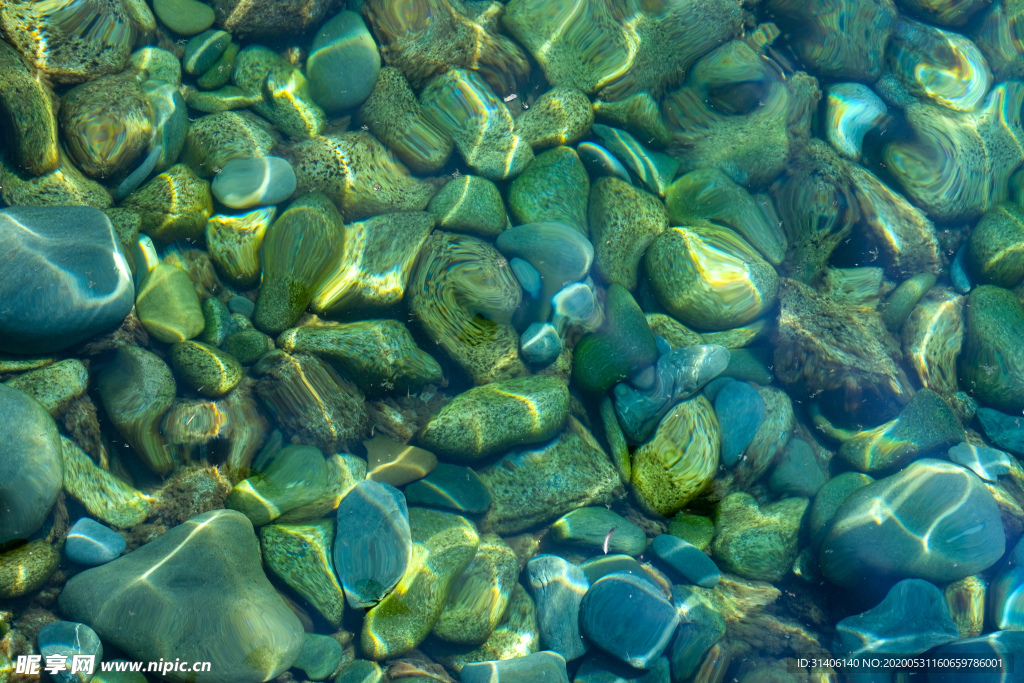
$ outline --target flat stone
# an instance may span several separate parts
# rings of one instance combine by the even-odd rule
[[[986,407],[978,408],[977,415],[985,434],[995,445],[1019,455],[1024,455],[1024,427],[1020,424],[1020,419],[1015,415],[1011,415]]]
[[[65,410],[71,401],[84,393],[88,387],[89,377],[86,367],[78,359],[66,359],[45,367],[27,372],[7,381],[6,385],[24,392],[40,402],[50,415],[56,418]]]
[[[291,666],[303,646],[302,624],[265,577],[261,566],[258,543],[250,523],[242,514],[228,510],[212,510],[169,530],[161,537],[112,562],[77,574],[66,585],[58,601],[63,616],[90,625],[102,639],[122,650],[136,661],[174,660],[211,661],[211,671],[198,674],[169,673],[168,680],[204,683],[260,683],[276,676]]]
[[[120,557],[126,549],[126,542],[124,537],[105,526],[89,518],[82,517],[72,526],[68,534],[64,549],[65,555],[75,563],[90,566],[104,564]]]
[[[279,204],[291,197],[296,188],[296,176],[290,163],[284,159],[272,156],[245,159],[239,158],[228,161],[215,177],[211,185],[211,191],[218,201],[230,208],[240,209]]]
[[[70,439],[61,437],[65,490],[82,504],[90,514],[110,525],[126,528],[136,526],[147,518],[153,502],[151,497],[140,492],[98,465]]]
[[[994,482],[1001,476],[1009,474],[1013,468],[1013,461],[1008,454],[997,449],[962,442],[950,448],[947,454],[951,461],[968,468],[984,480]]]
[[[442,508],[462,513],[479,514],[486,512],[492,501],[490,492],[472,468],[441,463],[424,478],[408,485],[403,491],[409,504]]]
[[[705,652],[724,636],[726,629],[725,619],[714,607],[697,592],[685,586],[677,585],[672,587],[672,601],[677,610],[680,622],[673,640],[666,654],[670,661],[674,681],[685,680],[690,677],[700,664]]]
[[[675,570],[689,582],[705,588],[713,588],[721,578],[721,573],[716,565],[702,550],[682,539],[670,534],[663,534],[655,537],[651,546],[654,554]]]
[[[919,579],[905,579],[892,587],[881,603],[866,612],[843,619],[836,624],[836,634],[831,651],[840,656],[860,656],[880,653],[913,655],[920,654],[933,648],[959,639],[960,635],[951,617],[943,593],[929,582]]]
[[[398,442],[381,434],[363,443],[367,450],[368,471],[367,478],[399,487],[423,478],[439,464],[435,455],[429,451]]]
[[[276,524],[264,526],[260,530],[262,556],[267,569],[283,581],[305,599],[333,625],[340,626],[344,612],[345,594],[336,577],[332,556],[335,534],[335,525],[332,520],[321,520],[307,524]]]
[[[465,665],[460,673],[461,683],[569,683],[565,659],[555,652],[542,651],[527,655],[499,661],[479,662]]]
[[[794,438],[787,445],[781,458],[776,465],[769,480],[769,487],[775,492],[785,496],[802,496],[810,498],[814,496],[827,479],[812,449],[805,440]]]
[[[1009,660],[1005,655],[1022,651],[1024,647],[1024,631],[1000,630],[982,636],[953,642],[936,649],[934,653],[937,656],[957,656],[976,657],[999,656],[1002,660],[998,670],[986,675],[986,683],[1012,679],[1015,674],[1008,664]],[[929,673],[929,681],[936,683],[958,683],[963,680],[963,672],[951,669]]]
[[[584,633],[594,644],[623,662],[637,668],[647,668],[667,647],[679,622],[677,611],[660,590],[643,579],[629,574],[613,573],[602,578],[590,586],[582,602],[580,619]]]
[[[126,260],[110,220],[98,209],[82,206],[21,207],[0,209],[0,257],[7,265],[0,275],[0,326],[4,331],[0,343],[0,351],[23,354],[40,354],[65,349],[119,325],[132,309],[134,289]]]
[[[0,545],[14,540],[27,539],[41,527],[61,490],[63,479],[62,446],[56,424],[40,403],[19,390],[0,384],[0,413],[5,417],[0,424],[0,538]]]
[[[654,586],[661,588],[649,572],[634,558],[622,554],[601,554],[588,558],[578,565],[584,572],[590,584],[605,576],[614,573],[624,573],[634,575],[650,582]]]
[[[39,651],[45,661],[49,656],[58,655],[66,658],[65,668],[52,677],[59,683],[77,683],[84,680],[88,683],[88,679],[79,673],[71,674],[73,659],[76,655],[92,656],[97,664],[102,660],[103,648],[99,636],[91,628],[84,624],[65,621],[56,621],[45,625],[38,633],[37,640]]]
[[[157,17],[168,27],[175,32],[185,35],[192,35],[200,33],[208,28],[213,24],[215,17],[213,10],[206,4],[195,0],[153,0],[153,10]]]
[[[539,633],[542,646],[557,653],[569,662],[586,653],[587,645],[581,634],[579,614],[581,603],[590,586],[589,582],[582,569],[555,555],[543,554],[530,559],[526,567],[526,579],[537,607]]]
[[[552,538],[559,541],[582,545],[608,552],[622,553],[633,556],[640,555],[646,548],[646,536],[641,528],[614,512],[603,507],[582,507],[567,513],[552,524],[551,531]]]

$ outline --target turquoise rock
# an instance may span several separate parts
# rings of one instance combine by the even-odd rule
[[[1013,460],[1008,454],[997,449],[962,442],[950,448],[947,455],[952,462],[966,467],[986,481],[996,482],[999,476],[1009,475],[1013,468]]]
[[[255,463],[254,473],[234,486],[224,503],[225,507],[236,510],[244,514],[254,526],[262,526],[276,519],[288,511],[311,504],[323,496],[329,468],[321,452],[316,447],[290,445],[273,454],[267,463]]]
[[[964,243],[957,252],[953,260],[950,265],[950,279],[955,290],[961,294],[966,294],[970,292],[974,284],[968,261],[968,253],[969,243]]]
[[[59,683],[87,683],[91,677],[80,672],[70,673],[75,655],[84,655],[94,657],[94,662],[98,663],[102,660],[103,648],[99,637],[94,630],[85,624],[66,621],[56,621],[47,624],[40,629],[37,638],[39,652],[45,660],[52,656],[61,656],[67,659],[63,667],[52,678]]]
[[[339,666],[343,657],[343,649],[339,641],[331,637],[314,633],[306,633],[301,651],[292,666],[303,671],[310,680],[319,681],[327,679]]]
[[[798,554],[798,536],[809,500],[802,498],[788,498],[761,507],[751,495],[744,493],[732,493],[719,503],[716,510],[716,534],[711,547],[714,556],[724,570],[754,580],[776,582],[787,574]]]
[[[182,65],[185,72],[191,75],[201,75],[208,71],[226,50],[231,41],[231,36],[228,32],[220,30],[207,30],[191,38],[186,45]]]
[[[491,494],[472,468],[441,463],[424,478],[405,487],[404,492],[407,502],[416,505],[442,508],[462,513],[481,514],[487,511],[491,504]]]
[[[82,517],[69,530],[64,548],[65,555],[73,562],[83,565],[92,566],[104,564],[120,557],[126,549],[126,542],[123,536],[115,532],[108,527],[89,518]]]
[[[577,345],[574,352],[572,375],[574,384],[587,393],[602,394],[616,384],[656,361],[659,353],[657,345],[643,312],[630,293],[619,284],[613,284],[609,287],[605,302],[605,322],[599,329],[584,336]]]
[[[538,323],[534,322],[521,334],[519,348],[523,358],[529,363],[538,367],[545,367],[555,362],[563,351],[563,343],[555,327],[549,323]]]
[[[460,678],[461,683],[569,683],[565,660],[558,652],[542,651],[505,660],[469,663],[462,667]]]
[[[334,679],[334,683],[380,683],[384,682],[383,671],[378,663],[362,659],[357,659],[345,665]]]
[[[1005,541],[1003,526],[995,500],[978,477],[967,469],[947,462],[922,458],[895,474],[858,489],[845,500],[836,513],[820,554],[820,566],[825,578],[843,587],[859,587],[867,577],[875,581],[886,579],[919,578],[942,583],[955,581],[987,569],[1004,553]]]
[[[163,147],[158,145],[151,150],[134,171],[131,172],[118,186],[114,194],[116,200],[120,200],[126,197],[143,183],[151,174],[155,168],[163,152]]]
[[[768,483],[772,491],[783,496],[800,496],[812,498],[826,482],[827,478],[818,462],[813,450],[807,442],[798,438],[793,438],[788,443],[781,457],[775,466]]]
[[[407,505],[403,494],[389,485],[365,479],[344,497],[337,508],[338,526],[334,550],[334,565],[345,589],[346,599],[351,607],[360,608],[373,606],[395,587],[412,561],[413,550]]]
[[[1019,631],[1024,630],[1024,567],[1014,566],[1004,571],[992,582],[989,592],[990,615],[992,622],[998,629]]]
[[[836,624],[836,634],[831,650],[839,656],[860,656],[880,653],[906,655],[920,654],[933,648],[959,639],[959,632],[951,617],[943,593],[929,582],[919,579],[905,579],[893,586],[881,603],[866,612],[843,619]]]
[[[228,311],[233,314],[240,314],[250,319],[254,311],[255,304],[251,299],[238,295],[233,295],[227,303]]]
[[[63,483],[62,449],[56,424],[39,402],[18,390],[0,384],[0,411],[5,417],[0,427],[0,497],[4,502],[0,515],[0,545],[16,540],[27,539],[41,527],[61,490]]]
[[[551,298],[554,311],[553,321],[563,332],[566,325],[574,325],[588,331],[597,330],[603,322],[604,316],[597,294],[593,286],[584,282],[577,282],[568,285],[560,290]]]
[[[726,369],[731,353],[720,345],[692,345],[672,350],[662,338],[658,336],[657,341],[660,355],[655,366],[644,370],[631,380],[631,384],[621,383],[616,386],[614,392],[616,413],[624,433],[634,443],[642,443],[648,439],[656,426],[672,406],[698,392],[710,381]]]
[[[1019,652],[1024,648],[1024,631],[1000,630],[979,637],[961,640],[942,646],[934,651],[935,656],[998,657],[1000,661],[999,665],[982,679],[980,674],[972,675],[987,683],[1000,683],[1004,681],[1013,681],[1020,676],[1014,673],[1009,664],[1008,654]],[[929,680],[938,683],[958,683],[963,680],[963,671],[941,670],[929,673]]]
[[[672,589],[672,601],[679,615],[679,625],[674,638],[666,654],[670,662],[673,681],[682,681],[688,679],[700,664],[705,652],[725,635],[726,627],[725,620],[720,613],[705,600],[701,595],[685,586],[675,585]]]
[[[646,536],[642,529],[613,511],[603,507],[581,507],[563,516],[553,523],[551,529],[551,537],[558,541],[586,546],[595,549],[602,549],[605,553],[612,552],[635,556],[643,553],[647,545]]]
[[[279,157],[269,156],[265,157],[245,159],[240,158],[229,160],[214,178],[211,188],[214,197],[224,205],[234,209],[243,209],[267,205],[276,205],[289,199],[296,189],[296,176],[289,162]]]
[[[1015,415],[1011,415],[986,407],[978,408],[977,415],[985,434],[993,444],[1019,455],[1024,455],[1024,426],[1019,425],[1020,419]]]
[[[643,579],[660,589],[661,585],[654,578],[652,574],[643,567],[637,559],[628,555],[620,554],[601,554],[588,558],[579,564],[579,568],[583,570],[589,583],[592,584],[602,577],[615,573],[626,573]]]
[[[198,515],[130,553],[110,563],[81,572],[68,581],[60,595],[59,606],[64,617],[90,625],[104,641],[118,648],[135,661],[182,660],[211,662],[211,675],[196,677],[199,683],[225,680],[218,672],[230,671],[229,679],[238,683],[258,683],[277,676],[290,667],[302,650],[303,625],[263,574],[258,543],[250,522],[238,512],[220,509]],[[181,630],[182,623],[192,625]]]
[[[556,222],[572,226],[583,234],[588,234],[587,219],[587,207],[590,185],[586,170],[576,152],[568,147],[557,147],[538,155],[508,187],[508,204],[511,215],[517,223]]]
[[[721,430],[722,460],[726,466],[733,466],[755,436],[765,416],[765,402],[757,390],[746,382],[732,381],[719,389],[714,400],[715,410]]]
[[[839,154],[855,161],[860,159],[864,136],[884,121],[888,110],[885,102],[866,85],[859,83],[838,83],[829,87],[826,102],[826,138]]]
[[[658,657],[649,665],[647,670],[639,670],[624,664],[608,656],[592,656],[583,661],[576,673],[572,683],[669,683],[671,679],[669,661],[664,657]]]
[[[661,534],[654,538],[651,548],[655,555],[671,567],[689,582],[704,588],[713,588],[721,578],[721,573],[716,565],[705,553],[695,546],[682,539],[670,534]]]
[[[629,173],[620,161],[606,149],[600,145],[590,142],[583,142],[578,145],[576,150],[580,160],[592,178],[596,179],[602,177],[614,177],[626,183],[632,183]]]
[[[844,472],[834,477],[827,482],[818,490],[813,503],[809,520],[812,547],[817,550],[823,541],[830,527],[830,523],[845,500],[855,491],[875,481],[872,477],[866,474],[855,472]]]
[[[627,132],[599,124],[593,124],[591,131],[606,148],[621,160],[647,190],[653,194],[664,197],[668,187],[674,178],[679,167],[679,160],[665,154],[648,150]]]
[[[598,647],[631,666],[646,669],[667,647],[679,622],[679,617],[674,607],[664,596],[662,592],[643,579],[629,574],[613,573],[598,580],[586,591],[580,610],[580,619],[584,634]]]
[[[570,662],[586,653],[587,646],[580,632],[580,610],[582,601],[590,586],[582,569],[555,555],[543,554],[530,559],[526,567],[527,582],[537,607],[539,632],[542,646],[557,653]]]
[[[132,309],[135,293],[127,262],[111,222],[102,211],[86,206],[34,207],[21,206],[0,210],[0,242],[4,245],[1,256],[8,265],[0,273],[0,300],[7,302],[0,310],[0,352],[42,354],[67,348],[119,325]]]
[[[531,264],[527,261],[518,257],[514,257],[508,262],[517,279],[524,290],[528,294],[533,298],[538,298],[541,292],[542,282],[542,277],[539,271]]]
[[[343,10],[321,26],[312,43],[306,66],[306,71],[312,97],[328,114],[335,115],[359,105],[368,98],[376,82],[380,69],[380,55],[375,42],[358,13]]]

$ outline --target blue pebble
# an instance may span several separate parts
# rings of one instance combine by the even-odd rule
[[[584,633],[590,641],[612,656],[633,667],[646,669],[662,654],[668,645],[679,622],[677,611],[661,592],[647,581],[631,574],[614,573],[601,578],[592,585],[584,597],[581,609],[581,620]]]
[[[1024,567],[1014,566],[1001,573],[991,585],[988,598],[991,609],[992,620],[996,628],[1006,630],[1024,631]]]
[[[602,554],[587,559],[580,563],[579,567],[583,570],[590,584],[607,575],[617,572],[632,574],[649,582],[656,588],[661,588],[649,572],[645,570],[639,562],[631,556],[622,554]]]
[[[37,637],[37,645],[45,663],[46,656],[55,655],[65,656],[68,668],[52,677],[59,683],[80,683],[80,673],[71,674],[72,657],[76,655],[94,656],[95,671],[99,670],[98,665],[103,653],[102,643],[95,631],[86,624],[64,621],[55,621],[41,628]]]
[[[972,683],[1024,683],[1024,671],[1020,668],[1019,661],[1015,662],[1008,655],[1024,652],[1024,631],[1016,631],[1000,630],[978,637],[947,644],[935,650],[934,656],[939,657],[962,656],[973,658],[995,658],[1001,660],[997,670],[986,673],[975,673],[965,676],[962,670],[955,667],[928,672],[928,683],[962,683],[966,680]]]
[[[948,456],[951,461],[970,469],[983,479],[993,482],[997,481],[998,477],[1009,474],[1012,466],[1011,456],[1003,451],[982,446],[977,446],[964,442],[949,448]]]
[[[1018,416],[1009,415],[986,407],[978,408],[977,416],[987,437],[997,446],[1019,455],[1024,455],[1024,421]]]
[[[586,653],[587,647],[580,633],[579,619],[580,605],[590,585],[582,569],[560,557],[548,554],[534,556],[527,564],[526,570],[528,585],[535,601],[541,646],[559,654],[567,661],[571,661]]]
[[[704,386],[703,393],[704,395],[709,401],[713,403],[719,391],[728,384],[737,380],[730,377],[717,377]]]
[[[754,437],[765,416],[765,403],[759,392],[746,382],[734,381],[721,388],[715,398],[714,405],[721,431],[722,460],[726,466],[733,466]]]
[[[154,169],[163,152],[163,146],[156,145],[138,167],[121,182],[115,192],[115,200],[119,201],[127,196],[136,189],[147,179]]]
[[[89,518],[80,518],[70,529],[64,548],[65,554],[70,560],[78,564],[93,566],[104,564],[120,557],[126,549],[126,542],[123,537],[106,526]]]
[[[815,496],[818,490],[827,480],[810,445],[802,439],[794,438],[788,442],[781,458],[777,463],[769,479],[769,488],[774,492],[784,496],[794,495],[811,498]]]
[[[520,350],[525,360],[529,363],[541,367],[549,365],[555,361],[562,352],[562,341],[553,325],[549,323],[532,323],[522,334],[520,340]]]
[[[141,84],[153,111],[153,123],[154,135],[151,145],[158,145],[163,149],[153,170],[160,172],[168,168],[176,162],[184,146],[189,123],[188,111],[185,101],[177,87],[171,84],[155,80],[150,80]]]
[[[411,560],[412,544],[407,505],[403,494],[392,486],[371,480],[362,480],[341,501],[337,510],[337,529],[333,553],[336,573],[341,580],[348,604],[354,608],[365,608],[373,605],[389,593],[403,576]]]
[[[463,513],[482,514],[490,508],[493,499],[486,486],[472,468],[441,463],[424,478],[405,487],[404,491],[407,501],[414,505],[437,507]]]
[[[566,660],[556,652],[543,651],[505,660],[476,662],[465,664],[459,674],[461,683],[569,683],[566,667]]]
[[[698,548],[684,540],[669,534],[663,534],[653,538],[652,549],[655,555],[667,564],[689,582],[705,588],[713,588],[721,578],[721,573],[714,561]]]
[[[679,615],[680,622],[673,640],[667,652],[674,681],[685,681],[698,667],[706,651],[725,635],[726,628],[724,618],[703,598],[684,585],[674,585],[672,589],[672,602]]]
[[[1022,537],[1016,544],[1007,556],[1007,561],[1010,566],[1024,566],[1024,537]]]
[[[959,639],[959,632],[950,615],[944,595],[936,586],[922,579],[905,579],[895,584],[877,606],[863,613],[845,618],[837,623],[832,652],[838,656],[871,654],[876,653],[915,655]]]
[[[542,281],[540,272],[531,264],[527,261],[518,257],[514,257],[509,262],[511,269],[525,292],[535,299],[539,297],[541,291]]]
[[[566,286],[553,296],[552,302],[556,316],[564,317],[571,324],[578,325],[589,331],[593,331],[599,328],[604,319],[603,312],[591,287],[585,283],[577,282]]]
[[[973,284],[970,274],[969,266],[966,259],[967,243],[965,242],[958,251],[950,267],[950,277],[953,285],[957,292],[963,294],[969,293],[972,288]]]
[[[224,205],[236,209],[244,209],[259,206],[278,204],[285,201],[294,193],[297,183],[293,168],[287,160],[277,157],[269,156],[254,158],[239,158],[228,161],[214,178],[211,187],[212,194]]]

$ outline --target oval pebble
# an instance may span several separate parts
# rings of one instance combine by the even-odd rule
[[[257,206],[278,204],[288,199],[296,190],[296,176],[290,163],[282,158],[272,156],[246,159],[234,159],[227,162],[213,180],[211,189],[215,197],[224,205],[236,209],[243,209]]]
[[[215,17],[213,9],[207,5],[196,0],[153,0],[153,10],[161,22],[173,31],[185,35],[195,35],[207,29],[213,24]]]
[[[611,552],[635,556],[640,554],[646,549],[646,536],[641,528],[614,512],[604,507],[584,507],[571,511],[552,524],[551,532],[553,537],[560,541],[583,545],[601,549],[606,553]]]
[[[724,464],[732,466],[750,443],[764,419],[765,413],[765,403],[759,392],[746,382],[734,381],[724,385],[718,392],[714,401],[715,410],[721,430],[721,453]]]
[[[467,663],[460,672],[460,680],[464,683],[569,683],[565,659],[555,652],[543,651],[504,660]]]
[[[220,30],[208,30],[191,38],[186,45],[183,66],[185,72],[191,75],[200,75],[209,70],[225,51],[230,44],[231,36],[228,32]]]
[[[86,624],[67,621],[56,621],[48,624],[39,631],[37,638],[40,653],[44,659],[56,655],[64,656],[69,667],[75,655],[93,656],[95,663],[102,659],[103,649],[100,639],[96,632]],[[71,668],[65,668],[52,677],[58,683],[77,683],[90,680],[87,678],[79,678],[78,674],[71,674]]]
[[[654,538],[651,546],[655,555],[690,582],[704,588],[713,588],[721,578],[721,573],[714,561],[697,547],[675,536],[668,534],[662,534]]]
[[[523,289],[533,298],[537,298],[540,294],[542,282],[541,275],[537,269],[527,261],[517,257],[510,259],[509,264],[513,272]]]
[[[562,342],[554,326],[549,323],[532,323],[522,334],[520,340],[520,349],[524,359],[529,363],[539,366],[546,366],[554,362],[562,352]]]
[[[351,11],[343,11],[322,25],[313,41],[307,63],[307,75],[313,99],[329,113],[336,114],[359,105],[368,98],[377,80],[380,70],[380,55],[375,42],[360,15]]]
[[[64,549],[66,557],[77,564],[93,566],[107,563],[121,556],[126,548],[126,540],[108,527],[89,518],[80,518],[71,528],[68,534]]]

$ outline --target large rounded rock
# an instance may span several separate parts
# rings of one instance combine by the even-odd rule
[[[5,263],[0,275],[0,352],[43,354],[69,347],[121,323],[134,306],[134,290],[130,273],[112,224],[102,211],[83,206],[41,207],[20,206],[0,210],[0,262]]]
[[[307,65],[307,71],[313,99],[330,114],[337,114],[360,104],[369,97],[380,71],[380,56],[375,42],[358,13],[350,11],[343,11],[322,25],[313,41]]]
[[[115,645],[136,661],[186,660],[211,662],[210,671],[200,673],[169,672],[168,680],[201,683],[257,683],[270,680],[291,666],[302,649],[303,633],[301,622],[277,593],[262,571],[259,545],[250,522],[241,513],[221,509],[204,513],[174,528],[156,540],[108,564],[82,572],[69,581],[60,596],[59,607],[66,618],[86,623],[106,642]]]
[[[1015,294],[1011,291],[993,286],[980,286],[972,292],[967,302],[967,332],[960,362],[962,385],[965,389],[973,390],[975,398],[993,408],[1007,412],[1016,412],[1024,408],[1024,308]]]
[[[0,545],[12,540],[27,538],[41,526],[61,489],[63,480],[63,473],[60,438],[55,423],[40,403],[21,391],[0,384],[0,413],[4,418],[0,423]]]
[[[858,489],[849,496],[836,513],[820,554],[820,566],[825,577],[841,586],[854,587],[882,579],[921,578],[937,583],[952,582],[983,571],[1000,559],[1005,547],[1004,532],[997,503],[978,477],[964,467],[933,459],[921,459],[895,474]]]

